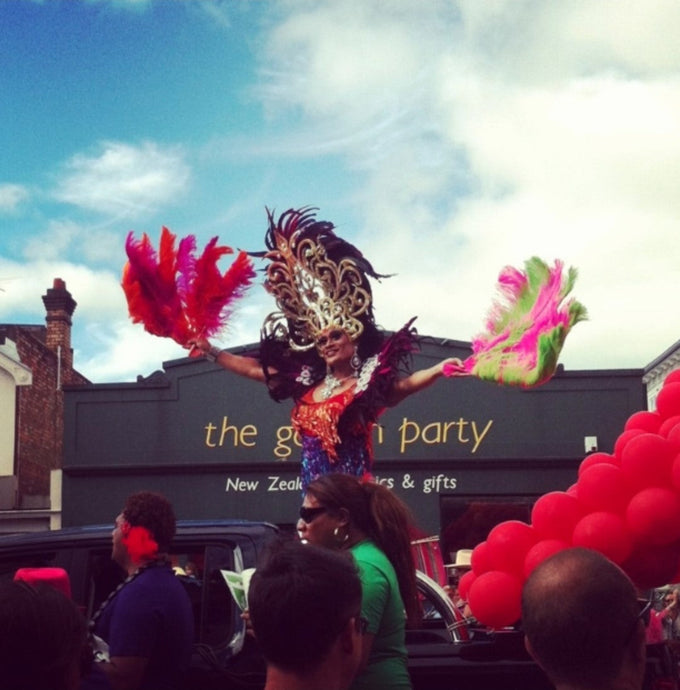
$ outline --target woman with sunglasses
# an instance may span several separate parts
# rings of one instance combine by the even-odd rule
[[[425,388],[442,376],[445,364],[462,365],[458,358],[450,358],[425,369],[404,375],[411,354],[416,348],[416,334],[411,321],[390,337],[385,337],[374,322],[371,287],[367,278],[383,278],[354,246],[335,235],[332,223],[316,220],[310,209],[290,209],[275,222],[269,213],[269,230],[265,239],[269,251],[261,255],[267,260],[265,288],[276,298],[278,309],[266,318],[263,325],[259,358],[245,357],[214,347],[206,338],[191,339],[190,346],[229,371],[267,384],[271,397],[277,401],[293,399],[292,423],[302,441],[301,476],[303,491],[314,478],[330,473],[345,473],[360,477],[370,474],[372,462],[372,431],[380,414],[406,397]]]
[[[412,523],[409,508],[386,487],[371,481],[364,481],[348,475],[330,474],[314,480],[308,487],[304,497],[297,526],[300,538],[305,542],[351,554],[358,567],[362,586],[361,615],[368,620],[367,631],[363,638],[362,661],[351,690],[407,690],[411,688],[407,665],[405,634],[406,622],[411,628],[419,623],[419,605],[414,564],[409,539],[409,528]]]

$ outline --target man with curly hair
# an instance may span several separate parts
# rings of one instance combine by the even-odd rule
[[[188,596],[173,572],[168,556],[169,547],[175,532],[175,515],[171,504],[163,495],[150,492],[141,492],[129,496],[116,520],[112,535],[112,558],[127,572],[127,579],[108,597],[90,622],[97,639],[103,643],[103,650],[97,657],[97,669],[104,672],[113,690],[150,690],[180,688],[189,665],[194,634],[193,616]]]

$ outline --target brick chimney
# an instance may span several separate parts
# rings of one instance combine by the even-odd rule
[[[47,329],[46,346],[57,354],[61,346],[62,363],[67,370],[71,370],[73,366],[73,351],[71,345],[71,337],[72,315],[77,304],[66,288],[65,282],[59,278],[54,278],[53,285],[42,298],[46,309],[46,321]]]

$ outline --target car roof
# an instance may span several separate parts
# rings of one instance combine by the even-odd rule
[[[222,520],[178,520],[174,541],[197,537],[203,539],[211,537],[228,537],[234,539],[245,538],[257,541],[262,539],[268,541],[278,533],[278,528],[272,523],[243,520],[226,519]],[[41,531],[0,536],[0,551],[24,546],[28,547],[43,544],[57,545],[62,542],[74,543],[97,542],[110,539],[113,525],[111,523],[63,528],[59,530]]]

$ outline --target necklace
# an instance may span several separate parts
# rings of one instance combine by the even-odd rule
[[[113,599],[119,594],[122,589],[134,580],[146,570],[155,567],[170,567],[170,562],[164,558],[159,558],[142,565],[124,579],[107,597],[101,604],[88,623],[91,631],[96,627],[97,621],[102,614],[104,610]]]
[[[352,374],[340,379],[337,378],[330,372],[325,375],[324,384],[321,390],[321,395],[324,400],[326,400],[332,396],[333,392],[345,382],[350,379],[355,378]]]

